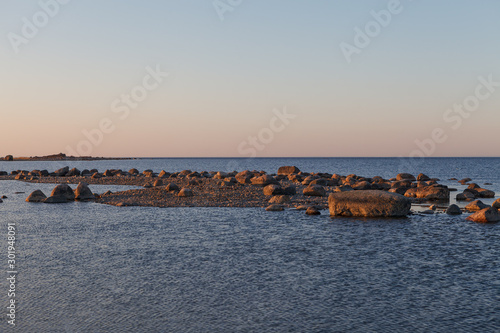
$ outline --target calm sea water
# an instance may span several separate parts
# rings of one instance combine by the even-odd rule
[[[34,188],[49,192],[54,185],[1,181],[0,194],[9,196],[0,205],[1,248],[0,273],[0,302],[3,310],[0,331],[6,332],[10,329],[6,321],[7,291],[7,223],[15,223],[17,230],[17,331],[22,332],[500,332],[500,224],[483,225],[465,221],[465,216],[413,216],[403,219],[378,219],[330,218],[325,210],[320,217],[310,217],[295,211],[272,213],[260,209],[196,208],[178,208],[164,209],[133,207],[121,208],[90,203],[73,203],[61,205],[30,204],[23,201]],[[398,159],[347,159],[270,159],[236,160],[238,170],[255,169],[275,172],[280,165],[295,165],[304,170],[389,177],[403,171],[426,173],[460,189],[464,187],[445,179],[469,177],[500,194],[500,159],[427,159],[420,165],[403,167]],[[176,171],[187,169],[200,171],[225,170],[231,159],[152,159],[143,160],[84,162],[67,164],[82,169],[131,168]],[[60,164],[47,162],[0,162],[0,170],[27,169],[54,169]],[[92,186],[93,191],[118,190],[125,187]]]

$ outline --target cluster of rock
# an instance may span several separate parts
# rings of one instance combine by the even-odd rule
[[[91,201],[96,199],[96,196],[92,192],[86,183],[79,183],[75,190],[71,189],[70,185],[63,184],[57,185],[52,191],[48,198],[41,190],[37,190],[31,193],[26,200],[27,202],[40,203],[66,203],[72,201]]]
[[[471,201],[475,200],[479,198],[494,198],[495,196],[495,192],[487,189],[482,188],[478,185],[476,183],[472,183],[461,193],[457,194],[456,199],[458,201]]]

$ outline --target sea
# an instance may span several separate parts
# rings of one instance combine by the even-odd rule
[[[27,203],[25,198],[37,188],[49,194],[54,184],[34,184],[17,181],[0,181],[0,195],[8,196],[0,205],[0,332],[349,332],[500,332],[500,224],[480,224],[465,220],[467,215],[416,215],[398,219],[330,217],[326,210],[319,216],[306,216],[303,211],[266,212],[263,208],[167,208],[121,207],[79,202],[55,205]],[[262,170],[275,174],[280,166],[293,165],[306,172],[322,172],[391,178],[401,172],[424,173],[459,191],[466,188],[450,178],[471,178],[474,183],[497,192],[496,198],[482,200],[490,204],[500,196],[500,158],[431,158],[408,160],[397,158],[266,158],[244,159],[216,158],[156,158],[121,160],[45,162],[0,162],[1,171],[44,169],[51,171],[64,166],[103,171],[107,169],[170,171],[223,171]],[[116,191],[134,187],[91,185],[93,192]]]

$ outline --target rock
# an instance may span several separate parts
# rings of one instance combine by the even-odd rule
[[[249,184],[251,183],[251,179],[255,176],[254,175],[251,171],[247,170],[240,172],[239,172],[235,177],[238,182],[242,184]]]
[[[45,200],[44,202],[49,203],[58,203],[62,201],[64,202],[71,201],[75,200],[75,195],[72,189],[68,185],[64,184],[60,184],[55,187],[52,191],[50,197]]]
[[[297,167],[293,166],[283,166],[279,168],[277,174],[280,175],[298,174],[300,171]]]
[[[287,195],[274,195],[269,201],[269,203],[273,204],[284,204],[290,202],[290,197]]]
[[[6,156],[5,156],[4,160],[7,161],[13,161],[13,156],[12,155],[8,155]]]
[[[475,190],[477,193],[477,195],[476,196],[480,198],[494,198],[495,196],[495,192],[487,189],[480,188],[476,188]]]
[[[497,199],[492,205],[493,207],[500,210],[500,199]]]
[[[107,191],[106,192],[101,195],[104,196],[105,196],[113,194],[113,192],[109,190]]]
[[[63,177],[64,176],[69,172],[69,168],[67,165],[66,167],[58,169],[59,170],[54,171],[55,176],[59,177]]]
[[[81,182],[80,182],[75,190],[75,200],[84,201],[89,201],[94,200],[96,199],[94,195],[90,189],[87,183]]]
[[[459,181],[458,182],[462,184],[463,185],[464,185],[469,182],[473,180],[470,178],[465,178]]]
[[[0,176],[6,176],[9,174],[5,171],[0,171]]]
[[[170,173],[169,173],[164,170],[163,170],[159,173],[158,177],[161,178],[168,178],[170,175]]]
[[[303,195],[308,196],[317,196],[322,197],[326,195],[326,191],[325,190],[322,186],[318,185],[313,185],[309,186],[303,190]]]
[[[328,180],[324,178],[317,178],[319,179],[315,179],[308,184],[309,185],[315,185],[328,186],[330,184],[329,180]]]
[[[24,174],[22,173],[18,173],[15,178],[15,180],[22,180],[26,178]]]
[[[307,207],[306,214],[309,215],[321,215],[320,211],[319,211],[314,207],[309,207],[308,209]]]
[[[365,181],[359,181],[361,182],[357,182],[351,186],[355,190],[368,190],[372,189],[372,186],[369,182]]]
[[[411,203],[410,199],[399,194],[376,190],[368,190],[364,191],[354,191],[335,193],[329,195],[329,208],[331,216],[348,216],[371,217],[401,217],[406,216],[410,213]]]
[[[399,180],[403,180],[416,181],[416,178],[412,175],[408,173],[401,173],[396,176],[396,180],[401,181]]]
[[[4,195],[3,196],[2,194],[1,199],[7,199],[8,197]]]
[[[91,178],[94,179],[99,179],[103,177],[103,175],[98,172],[96,172],[92,174]]]
[[[113,177],[115,175],[114,172],[113,172],[110,170],[106,170],[103,175],[105,177]]]
[[[435,211],[437,208],[437,206],[435,205],[431,205],[429,208],[430,210]]]
[[[345,186],[338,186],[333,189],[334,192],[343,192],[352,191],[354,190],[351,186],[347,185],[343,185]]]
[[[281,195],[285,193],[280,185],[270,184],[272,185],[267,185],[263,190],[264,195],[269,196],[277,195]]]
[[[70,170],[66,174],[65,176],[67,177],[80,176],[81,174],[81,172],[76,168],[74,168]]]
[[[66,203],[68,202],[65,198],[61,197],[56,197],[50,196],[52,197],[49,197],[42,202],[50,204]]]
[[[491,223],[500,221],[500,214],[498,210],[492,207],[488,207],[481,210],[473,214],[466,218],[466,219],[474,222],[485,223]]]
[[[280,205],[276,204],[273,204],[269,206],[264,210],[269,211],[283,211],[284,209],[284,207]]]
[[[310,184],[313,181],[319,178],[316,176],[309,176],[305,178],[301,183],[302,185],[306,185],[306,186]]]
[[[47,198],[45,194],[40,190],[36,190],[30,194],[26,200],[26,202],[29,202],[38,203],[42,202]]]
[[[490,206],[485,204],[481,201],[479,200],[475,200],[467,205],[466,207],[465,205],[465,209],[469,211],[479,211],[488,207],[490,207]]]
[[[85,169],[83,171],[82,169],[81,176],[86,177],[88,177],[92,175],[93,174],[89,171],[91,170]]]
[[[459,201],[471,201],[475,199],[475,196],[469,191],[465,191],[462,193],[460,193],[456,195],[456,200]]]
[[[180,191],[180,189],[178,185],[174,183],[171,183],[167,184],[167,185],[165,189],[170,192],[173,191]]]
[[[273,177],[269,175],[262,175],[264,176],[256,177],[252,178],[251,181],[252,185],[259,186],[263,186],[263,187],[268,185],[273,184],[279,185],[279,182]]]
[[[288,186],[283,189],[283,194],[288,195],[295,195],[296,193],[296,187],[292,185]]]
[[[430,210],[426,210],[419,212],[422,214],[431,215],[435,213],[434,211],[429,209]]]
[[[139,175],[139,173],[138,169],[134,168],[130,169],[128,172],[130,173],[128,174],[135,175]]]
[[[430,179],[431,178],[426,175],[422,173],[420,173],[417,177],[417,179],[415,180],[420,181],[429,181]]]
[[[458,215],[462,214],[462,212],[460,208],[455,204],[453,204],[449,206],[446,211],[446,214],[451,215]]]
[[[3,203],[3,201],[4,200],[0,199],[0,203]]]
[[[450,192],[446,187],[436,186],[427,186],[423,187],[409,188],[405,193],[404,196],[414,198],[429,200],[449,200],[450,196]]]
[[[153,183],[153,187],[156,187],[163,186],[163,181],[161,179],[158,179]]]
[[[178,196],[181,197],[193,197],[194,195],[192,190],[187,188],[182,188],[179,193]]]

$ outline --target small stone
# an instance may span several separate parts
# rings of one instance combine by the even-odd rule
[[[316,196],[323,197],[326,195],[326,191],[325,190],[322,186],[318,185],[311,185],[313,186],[309,186],[303,190],[303,195],[308,196]]]

